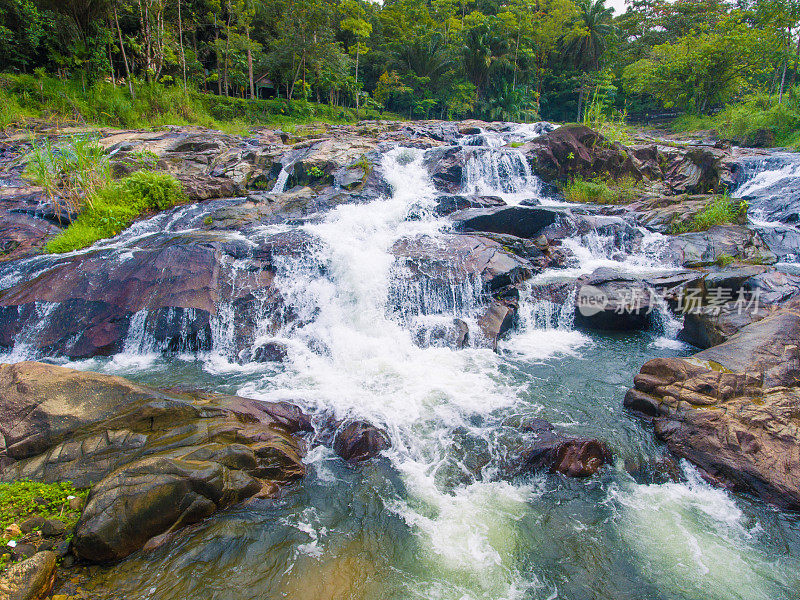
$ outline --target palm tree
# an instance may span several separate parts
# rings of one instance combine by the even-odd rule
[[[613,9],[605,7],[604,0],[578,0],[579,18],[583,30],[581,35],[577,35],[568,40],[564,48],[565,54],[571,58],[577,68],[584,70],[582,75],[578,106],[577,120],[580,120],[586,88],[587,72],[599,70],[600,60],[606,48],[606,38],[613,33]]]

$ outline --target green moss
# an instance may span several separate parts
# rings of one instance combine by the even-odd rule
[[[735,257],[731,255],[723,253],[718,256],[715,262],[715,264],[721,267],[726,267],[731,264],[735,261]]]
[[[116,235],[131,224],[141,214],[149,211],[164,210],[185,199],[179,182],[170,174],[141,171],[113,183],[96,193],[89,204],[73,223],[46,245],[45,250],[51,253],[63,253],[86,247],[99,240]]]

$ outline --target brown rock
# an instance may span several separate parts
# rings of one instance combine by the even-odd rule
[[[42,600],[49,594],[55,580],[56,556],[53,552],[43,551],[17,564],[10,566],[0,578],[0,597],[9,600]]]

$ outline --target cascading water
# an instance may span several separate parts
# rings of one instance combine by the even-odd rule
[[[797,225],[800,220],[800,154],[784,152],[772,152],[766,155],[750,156],[740,160],[736,177],[736,186],[731,193],[734,197],[746,199],[749,204],[749,217],[755,228],[759,230],[766,243],[781,261],[796,263],[800,258],[796,250],[800,245],[800,230]]]
[[[563,241],[577,262],[567,268],[549,269],[529,281],[521,292],[518,329],[494,351],[473,346],[460,350],[416,343],[413,323],[422,318],[472,320],[487,300],[480,281],[447,276],[434,285],[414,284],[391,250],[399,239],[425,236],[434,240],[450,231],[449,220],[432,216],[436,191],[425,168],[423,150],[394,148],[383,155],[380,167],[393,192],[367,204],[343,204],[300,230],[314,242],[309,252],[276,260],[276,284],[294,316],[276,329],[256,324],[255,344],[274,339],[286,345],[289,357],[283,365],[242,363],[231,356],[234,304],[222,301],[211,325],[212,351],[191,356],[161,356],[148,336],[146,310],[133,316],[124,355],[154,355],[146,364],[118,357],[72,363],[85,368],[125,373],[148,383],[170,385],[177,380],[266,400],[290,400],[319,415],[362,418],[386,428],[394,444],[384,457],[351,469],[322,446],[305,457],[310,469],[300,488],[277,500],[239,506],[187,530],[162,548],[134,556],[98,578],[122,598],[167,600],[202,597],[224,600],[348,598],[502,599],[595,598],[610,600],[670,599],[787,598],[798,588],[797,561],[785,547],[800,544],[793,518],[704,484],[689,466],[677,481],[656,474],[667,470],[662,447],[620,408],[622,395],[643,362],[656,356],[686,354],[685,346],[657,347],[655,342],[670,331],[604,336],[573,329],[574,277],[602,266],[647,273],[668,269],[658,258],[659,239],[633,234],[624,245],[602,226]],[[498,467],[522,422],[541,416],[571,433],[603,438],[617,453],[616,465],[585,481],[544,474],[500,480]],[[474,147],[486,167],[469,170],[467,185],[496,194],[511,202],[532,191],[535,178],[509,148]],[[168,222],[190,231],[203,215],[172,214]],[[225,267],[234,288],[249,274],[232,259]],[[248,234],[250,244],[286,229],[273,225]],[[127,241],[153,234],[153,223],[125,233]],[[117,240],[106,245],[122,253],[134,250]],[[517,176],[520,187],[503,187]]]

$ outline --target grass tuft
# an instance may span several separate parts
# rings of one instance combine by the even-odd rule
[[[171,174],[141,171],[110,184],[105,188],[96,192],[91,202],[74,222],[45,246],[45,251],[51,253],[62,253],[84,248],[102,239],[113,237],[127,227],[140,215],[149,211],[166,210],[185,199],[180,183]]]
[[[600,178],[589,181],[577,178],[568,183],[562,190],[567,201],[588,204],[623,204],[631,202],[637,197],[636,181],[629,177],[624,177],[617,180]]]

